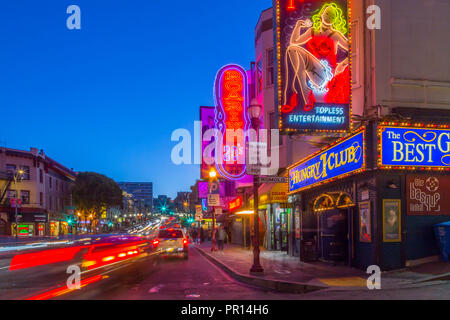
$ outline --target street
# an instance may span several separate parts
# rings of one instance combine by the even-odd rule
[[[428,300],[432,299],[443,300],[450,300],[450,282],[415,288],[395,290],[374,290],[332,291],[326,290],[303,294],[289,294],[266,290],[241,284],[230,277],[200,254],[195,249],[191,247],[189,260],[173,258],[163,259],[158,269],[141,280],[136,280],[116,287],[110,291],[99,291],[93,294],[88,289],[69,297],[62,296],[58,299],[87,299],[138,300],[275,300],[360,300],[388,300],[395,299],[416,300]]]
[[[274,305],[300,316],[305,314],[302,304],[312,306],[311,300],[320,300],[314,314],[348,312],[337,300],[367,300],[370,305],[382,300],[450,300],[450,40],[450,0],[349,0],[107,1],[3,1],[0,16],[2,35],[0,97],[3,120],[0,132],[0,301],[50,301],[93,304],[105,319],[102,301],[125,305],[123,311],[137,310],[153,316],[153,309],[180,316],[214,316],[206,305],[249,306],[250,310],[238,314],[282,319]],[[33,318],[37,313],[57,315],[82,312],[68,308],[61,313],[39,307],[28,310],[13,309]],[[271,313],[257,314],[254,301],[273,308]],[[143,309],[130,307],[133,301],[143,300]],[[194,304],[209,312],[189,311]],[[364,313],[350,312],[357,317],[366,317],[368,308]],[[325,299],[339,307],[327,308]],[[190,309],[182,313],[178,305]]]
[[[99,271],[82,278],[88,283],[77,290],[69,290],[63,285],[67,276],[65,269],[74,262],[58,263],[32,267],[19,271],[10,271],[6,259],[1,260],[0,271],[1,286],[0,293],[0,299],[24,299],[89,300],[312,300],[324,300],[343,299],[349,300],[432,299],[450,299],[450,281],[427,283],[415,288],[392,290],[370,290],[363,288],[356,290],[345,290],[339,291],[328,289],[302,294],[283,293],[242,284],[232,278],[206,258],[191,244],[189,250],[189,258],[158,256],[157,260],[137,260],[112,267],[102,267]],[[97,281],[89,281],[98,276]]]

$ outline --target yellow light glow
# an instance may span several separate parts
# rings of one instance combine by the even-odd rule
[[[106,261],[110,261],[115,259],[115,257],[113,256],[109,256],[102,259],[102,260],[106,262]]]
[[[217,176],[217,172],[213,169],[211,171],[210,169],[209,176],[209,177],[214,178]]]
[[[82,262],[82,267],[87,267],[85,268],[92,266],[96,264],[96,261],[86,261]]]
[[[234,214],[238,215],[249,215],[254,214],[254,211],[252,210],[242,210],[244,211],[239,211]]]

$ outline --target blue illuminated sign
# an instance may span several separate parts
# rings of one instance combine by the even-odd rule
[[[450,168],[450,129],[438,129],[387,127],[379,127],[380,135],[380,152],[381,156],[379,162],[379,166],[412,167],[445,167]]]
[[[356,172],[365,169],[365,131],[363,130],[328,148],[316,155],[303,161],[299,164],[289,169],[289,192],[296,192],[308,187]]]
[[[303,110],[291,113],[287,117],[287,121],[291,127],[303,130],[329,130],[334,131],[347,130],[349,126],[349,109],[348,104],[340,104],[316,103],[310,111],[305,111]]]

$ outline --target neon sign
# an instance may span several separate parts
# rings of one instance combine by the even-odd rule
[[[432,168],[440,170],[450,170],[450,129],[401,127],[391,126],[379,126],[379,153],[378,166],[384,169],[403,169]]]
[[[317,132],[344,132],[351,129],[351,42],[350,29],[348,25],[349,18],[348,1],[344,0],[327,1],[323,0],[277,0],[276,16],[277,26],[278,93],[279,121],[279,127],[282,132],[287,133],[299,131],[304,132],[312,131]]]
[[[216,105],[215,114],[216,127],[222,134],[222,143],[215,145],[223,152],[217,152],[215,161],[217,170],[221,176],[231,180],[236,180],[241,178],[246,174],[245,161],[245,135],[242,133],[246,132],[250,124],[247,113],[248,101],[248,84],[247,75],[244,69],[237,65],[227,65],[220,69],[216,77],[214,92]],[[241,130],[241,135],[227,141],[227,130]],[[218,143],[220,138],[215,136]]]
[[[235,199],[229,202],[229,209],[230,211],[238,209],[241,207],[243,202],[242,201],[242,196],[241,198],[240,196]]]
[[[359,130],[356,134],[339,141],[332,145],[293,166],[289,168],[289,193],[297,192],[310,187],[326,182],[347,176],[365,170],[365,130]]]

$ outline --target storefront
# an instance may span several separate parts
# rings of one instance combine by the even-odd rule
[[[17,232],[19,237],[44,236],[45,234],[45,229],[48,219],[48,214],[43,212],[19,212],[17,216]],[[16,232],[15,213],[10,213],[11,229],[11,235],[15,236]]]
[[[301,260],[318,260],[354,266],[363,269],[370,265],[378,265],[384,270],[395,269],[414,264],[437,259],[438,250],[434,235],[433,224],[450,220],[450,203],[443,195],[450,186],[450,132],[445,124],[441,126],[405,123],[372,123],[301,161],[289,167],[289,200],[294,212],[290,232],[297,239],[292,243],[297,247]],[[291,250],[290,255],[297,255],[297,250]]]
[[[259,189],[259,215],[261,220],[262,228],[261,230],[265,233],[262,244],[265,248],[269,250],[288,251],[289,245],[289,230],[291,210],[286,206],[287,202],[287,195],[288,189],[286,183],[276,183],[272,184],[263,184]],[[248,205],[253,208],[253,198],[251,198]]]

